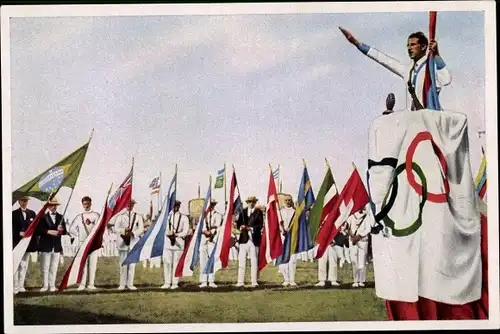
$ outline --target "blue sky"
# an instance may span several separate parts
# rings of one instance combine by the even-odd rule
[[[256,195],[262,202],[266,201],[269,172],[268,163],[282,168],[283,191],[296,197],[302,171],[302,159],[306,160],[314,192],[318,191],[325,172],[325,158],[329,159],[337,183],[342,187],[352,171],[354,161],[363,177],[366,172],[369,128],[371,121],[384,111],[387,93],[395,92],[397,109],[405,109],[406,87],[402,80],[367,58],[347,42],[337,27],[344,26],[360,40],[407,62],[406,39],[410,33],[421,30],[428,34],[428,12],[407,13],[231,15],[221,16],[44,17],[10,18],[12,169],[13,189],[17,188],[84,143],[94,127],[95,132],[68,210],[70,220],[81,210],[80,198],[86,194],[94,198],[94,209],[100,211],[110,182],[119,185],[128,173],[132,157],[135,157],[134,194],[139,212],[146,213],[149,199],[149,183],[161,170],[165,194],[177,162],[179,170],[178,198],[184,201],[181,210],[187,213],[187,201],[197,196],[198,183],[201,182],[201,195],[205,194],[209,175],[215,176],[224,163],[234,164],[242,196]],[[479,167],[481,141],[476,138],[476,131],[484,129],[484,80],[485,72],[483,12],[438,12],[437,32],[439,49],[453,76],[453,83],[442,91],[441,102],[444,108],[468,114],[473,172]],[[65,204],[70,193],[67,189],[60,192],[59,200]],[[213,194],[221,203],[224,195],[218,188]],[[33,200],[32,207],[39,208],[39,203]]]

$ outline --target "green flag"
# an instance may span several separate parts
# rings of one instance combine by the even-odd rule
[[[317,195],[316,201],[310,211],[309,218],[310,229],[312,238],[315,238],[317,234],[321,220],[324,203],[325,197],[330,189],[334,184],[334,179],[330,167],[328,167],[323,181],[321,185],[320,189]]]
[[[214,189],[216,189],[224,187],[225,179],[225,165],[224,168],[218,171],[217,173],[216,180],[214,185]]]
[[[46,201],[53,190],[53,196],[58,192],[61,187],[67,187],[73,189],[75,185],[81,169],[89,144],[89,141],[87,143],[30,181],[13,192],[13,204],[23,196],[27,196],[36,198],[42,201]]]

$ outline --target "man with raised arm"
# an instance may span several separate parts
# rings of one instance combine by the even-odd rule
[[[424,109],[425,104],[424,99],[425,94],[424,89],[424,84],[427,60],[429,51],[433,51],[436,77],[436,88],[438,95],[442,88],[450,84],[452,80],[451,74],[439,52],[437,41],[433,40],[429,42],[426,36],[421,32],[416,32],[409,35],[407,42],[407,48],[408,54],[411,60],[411,64],[405,65],[399,60],[387,55],[373,47],[361,42],[357,39],[348,31],[341,27],[338,27],[350,43],[357,47],[364,55],[378,63],[401,78],[407,83],[407,87],[411,97],[411,110],[415,110]]]

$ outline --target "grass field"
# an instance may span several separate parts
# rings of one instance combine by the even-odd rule
[[[100,257],[96,277],[96,286],[100,289],[93,292],[79,292],[72,288],[58,293],[40,293],[41,279],[38,263],[30,263],[26,283],[27,292],[16,295],[14,301],[14,321],[16,325],[102,324],[153,323],[201,323],[276,322],[352,321],[387,320],[383,300],[376,297],[374,290],[372,265],[367,276],[367,287],[354,289],[350,287],[352,276],[350,264],[339,270],[339,277],[344,283],[339,287],[316,288],[312,286],[317,282],[317,263],[298,262],[296,280],[299,288],[281,288],[282,279],[275,266],[270,265],[261,272],[259,279],[260,286],[255,289],[234,287],[237,274],[237,262],[232,261],[230,267],[217,273],[216,278],[219,289],[203,290],[198,287],[198,275],[181,279],[179,290],[174,291],[158,289],[163,283],[163,268],[143,268],[142,264],[136,265],[135,286],[139,289],[135,291],[117,291],[119,276],[117,258]],[[65,263],[59,269],[58,280],[62,279],[65,269],[69,266],[70,258],[65,258]],[[249,280],[249,269],[246,273]]]

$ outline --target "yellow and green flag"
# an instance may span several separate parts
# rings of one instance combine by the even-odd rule
[[[46,201],[52,191],[55,196],[61,187],[67,187],[73,189],[75,185],[79,175],[90,141],[85,144],[63,159],[45,171],[40,174],[30,181],[13,192],[12,196],[13,204],[24,196],[34,197],[42,201]]]
[[[316,200],[310,211],[309,218],[309,222],[311,237],[315,238],[319,229],[323,212],[324,203],[326,195],[335,183],[333,175],[331,169],[329,165],[327,165],[327,170],[319,191],[317,195]]]

